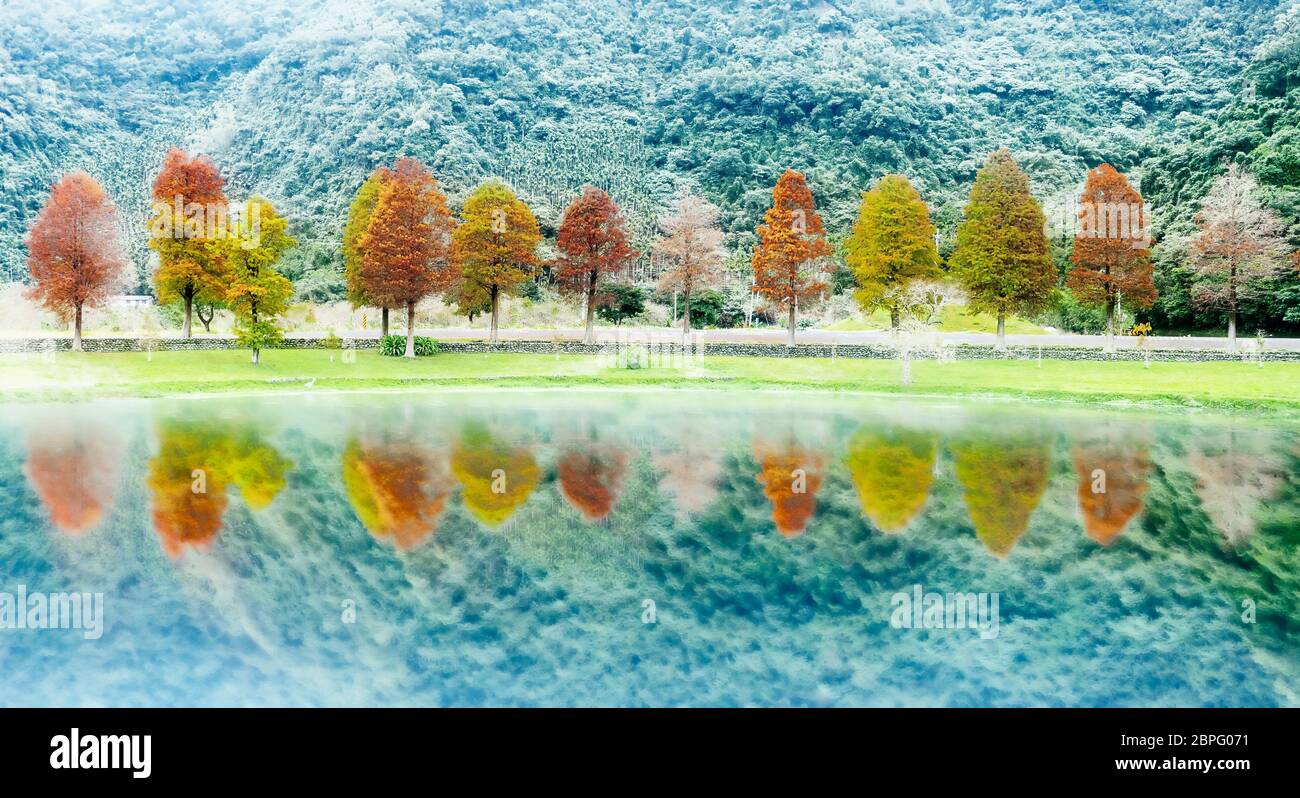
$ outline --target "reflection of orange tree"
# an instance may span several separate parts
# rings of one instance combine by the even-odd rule
[[[1078,477],[1078,497],[1083,516],[1085,531],[1090,538],[1103,545],[1109,545],[1142,510],[1152,467],[1148,444],[1145,440],[1127,441],[1098,438],[1078,442],[1073,448],[1073,457]]]
[[[933,471],[937,450],[937,436],[919,431],[899,429],[884,431],[862,427],[848,442],[845,462],[857,490],[864,515],[883,533],[892,534],[902,531],[919,512],[926,502],[933,479]]]
[[[778,531],[787,537],[797,535],[803,532],[816,508],[815,494],[821,485],[825,457],[792,441],[785,444],[777,444],[755,440],[753,449],[761,470],[756,479],[763,487],[763,492],[773,505],[772,516]]]
[[[29,450],[25,471],[31,485],[47,508],[54,526],[67,534],[81,534],[100,521],[112,500],[119,458],[103,433],[77,425],[67,429],[43,431],[29,439]]]
[[[599,520],[609,515],[617,498],[627,463],[626,454],[617,448],[592,441],[583,445],[581,449],[575,448],[564,453],[557,462],[557,473],[561,490],[567,501],[589,521]]]
[[[220,530],[222,515],[227,503],[226,489],[231,485],[237,487],[246,504],[253,510],[265,509],[284,487],[286,473],[293,465],[251,430],[241,430],[227,424],[164,422],[159,429],[159,452],[150,462],[148,484],[153,494],[153,523],[169,556],[178,556],[186,545],[196,546],[210,543]]]
[[[358,517],[375,537],[390,538],[399,549],[410,550],[435,530],[451,489],[450,480],[446,473],[445,461],[424,448],[408,443],[361,444],[353,438],[348,444],[343,456],[343,478],[348,497]]]
[[[494,528],[501,524],[526,502],[539,481],[540,471],[529,449],[521,446],[512,446],[493,437],[485,427],[476,424],[467,427],[453,450],[451,464],[452,473],[464,487],[463,498],[466,507],[485,525]]]
[[[1044,438],[1032,434],[1008,439],[954,441],[951,449],[954,457],[956,477],[963,489],[965,499],[977,536],[991,552],[1000,557],[1007,556],[1026,530],[1031,516],[1047,487],[1051,444]]]

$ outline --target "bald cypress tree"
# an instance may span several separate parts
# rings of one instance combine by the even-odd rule
[[[1057,273],[1051,258],[1045,232],[1045,219],[1040,206],[1030,193],[1028,179],[1005,148],[992,154],[977,175],[957,236],[956,246],[950,260],[950,269],[969,294],[971,309],[997,315],[997,347],[1005,348],[1005,318],[1012,313],[1030,314],[1041,311],[1047,306],[1056,283]]]

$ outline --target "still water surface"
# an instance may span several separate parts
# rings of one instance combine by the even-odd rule
[[[499,393],[232,398],[5,406],[0,423],[0,591],[104,593],[103,634],[95,640],[73,629],[0,629],[0,705],[1294,705],[1300,702],[1300,437],[1295,428],[1232,419],[809,396]],[[958,593],[979,596],[979,624],[952,611]],[[926,616],[927,592],[944,606]]]

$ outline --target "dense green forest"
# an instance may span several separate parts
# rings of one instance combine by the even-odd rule
[[[946,256],[975,171],[994,148],[1009,147],[1048,209],[1067,208],[1088,169],[1106,161],[1132,175],[1156,213],[1159,302],[1150,313],[1159,331],[1218,328],[1214,314],[1191,315],[1180,248],[1209,182],[1230,156],[1248,163],[1300,241],[1300,13],[1287,0],[1001,0],[815,0],[776,5],[744,0],[631,2],[345,2],[261,3],[255,16],[227,13],[209,2],[146,2],[76,10],[22,0],[0,7],[0,278],[22,279],[26,270],[22,237],[54,180],[68,169],[84,168],[104,184],[122,208],[139,290],[148,292],[150,265],[144,234],[149,182],[171,145],[212,153],[237,195],[258,192],[289,218],[300,245],[284,264],[301,298],[343,297],[339,234],[350,197],[372,169],[407,154],[428,163],[456,207],[482,178],[499,174],[530,204],[548,235],[584,182],[606,188],[626,210],[642,243],[679,184],[693,185],[721,207],[730,248],[748,251],[775,180],[788,167],[805,172],[833,239],[848,234],[860,193],[883,173],[907,173],[932,209]],[[1244,329],[1300,330],[1300,282],[1292,277],[1244,316]],[[1059,238],[1058,263],[1068,263],[1068,238]]]

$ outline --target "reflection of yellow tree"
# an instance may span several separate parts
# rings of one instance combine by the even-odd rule
[[[609,515],[617,498],[627,461],[627,455],[618,448],[589,441],[580,448],[576,447],[565,452],[557,462],[557,473],[561,490],[567,501],[589,521],[599,520]]]
[[[763,487],[763,492],[773,505],[772,516],[778,532],[788,537],[802,534],[816,508],[815,494],[821,485],[825,457],[792,441],[782,444],[777,444],[755,440],[753,448],[761,470],[756,479]]]
[[[1204,511],[1229,545],[1235,546],[1249,538],[1255,530],[1255,515],[1263,502],[1276,496],[1284,480],[1285,465],[1276,452],[1232,431],[1202,433],[1202,450],[1189,456],[1189,465],[1197,478],[1196,491]]]
[[[465,430],[460,440],[453,449],[451,467],[454,476],[464,486],[463,499],[466,507],[484,524],[495,529],[525,503],[539,481],[540,471],[528,447],[514,446],[495,438],[481,425],[472,425]]]
[[[1142,510],[1152,467],[1148,442],[1143,439],[1125,441],[1119,435],[1095,437],[1075,443],[1073,457],[1078,479],[1078,496],[1087,536],[1103,545],[1109,545]]]
[[[81,534],[100,521],[113,500],[113,493],[120,458],[104,432],[77,425],[64,428],[43,429],[29,438],[25,472],[33,488],[47,508],[54,526],[66,534]]]
[[[1051,454],[1049,441],[1040,437],[1025,436],[1019,438],[955,442],[952,446],[957,480],[962,485],[964,496],[977,536],[991,552],[1000,557],[1006,556],[1026,530],[1031,516],[1047,487],[1049,463]]]
[[[881,532],[892,534],[902,531],[919,512],[926,502],[933,479],[934,464],[937,453],[937,440],[934,435],[912,430],[880,431],[863,426],[848,442],[845,462],[858,493],[863,513]]]
[[[227,503],[226,491],[229,485],[236,485],[250,509],[259,510],[267,507],[285,485],[285,477],[292,464],[262,440],[257,433],[222,424],[164,422],[159,429],[159,452],[150,462],[148,484],[153,494],[153,523],[169,556],[178,556],[186,545],[196,546],[210,543],[219,532],[223,513]]]
[[[435,530],[451,489],[444,459],[421,447],[408,443],[361,444],[355,439],[349,442],[343,457],[343,477],[348,497],[359,518],[375,537],[390,538],[399,549],[410,550]]]

